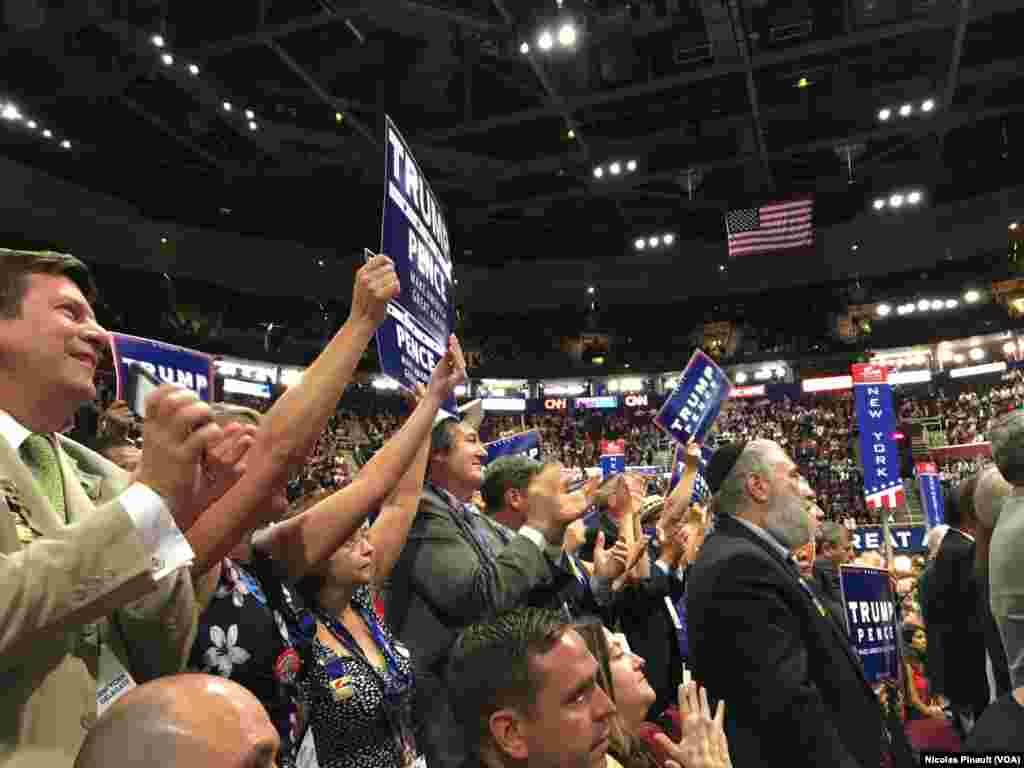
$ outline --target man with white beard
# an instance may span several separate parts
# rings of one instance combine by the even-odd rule
[[[708,537],[690,573],[687,593],[691,658],[695,678],[705,685],[711,700],[724,699],[728,705],[726,730],[735,768],[773,764],[796,766],[861,766],[871,768],[895,763],[877,699],[863,675],[860,661],[813,591],[801,579],[791,552],[809,543],[813,527],[806,510],[813,493],[794,462],[777,443],[765,440],[723,445],[711,459],[704,476],[717,498],[718,518],[715,532]]]

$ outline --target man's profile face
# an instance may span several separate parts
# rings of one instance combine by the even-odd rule
[[[479,489],[483,482],[483,462],[487,454],[480,441],[479,436],[475,429],[463,424],[453,424],[448,427],[453,441],[450,450],[440,457],[452,481],[460,486]]]
[[[533,658],[531,665],[537,685],[531,711],[521,714],[521,725],[528,751],[527,761],[531,768],[604,768],[609,742],[611,716],[615,711],[615,706],[597,683],[598,666],[581,635],[568,629],[548,653]]]
[[[107,332],[97,323],[91,307],[74,281],[64,276],[41,274],[31,274],[26,277],[27,287],[18,317],[0,320],[0,369],[22,385],[47,397],[62,398],[73,408],[96,397],[95,371],[102,352],[109,343]]]

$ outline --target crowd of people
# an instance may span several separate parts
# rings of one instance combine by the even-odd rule
[[[891,569],[908,644],[906,682],[871,686],[850,640],[838,573],[853,558],[850,529],[826,519],[844,515],[843,492],[815,468],[849,467],[850,402],[844,398],[792,404],[740,404],[722,413],[713,456],[704,466],[699,445],[686,446],[682,475],[672,489],[634,472],[572,482],[606,439],[625,439],[631,463],[651,463],[663,440],[648,416],[457,419],[438,412],[466,378],[466,363],[454,335],[429,379],[399,407],[367,416],[341,400],[400,283],[390,258],[375,256],[356,273],[350,316],[301,378],[262,412],[239,404],[205,403],[187,389],[165,384],[148,397],[141,420],[117,402],[94,418],[94,452],[72,437],[89,431],[80,407],[97,399],[96,367],[109,338],[92,313],[94,286],[84,263],[63,254],[2,250],[0,265],[0,544],[0,637],[6,687],[0,714],[0,764],[120,766],[437,767],[727,768],[754,764],[900,766],[937,744],[969,749],[1019,743],[1024,697],[1016,584],[1017,516],[1010,483],[1023,482],[1024,417],[1013,416],[991,427],[996,464],[962,477],[947,499],[947,528],[932,531],[932,563],[884,561],[881,552],[864,552],[858,563]],[[484,442],[524,427],[541,430],[546,459],[505,456],[488,463]],[[710,491],[706,505],[693,502],[699,472]]]

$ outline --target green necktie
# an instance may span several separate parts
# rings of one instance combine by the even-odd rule
[[[46,436],[42,434],[33,434],[24,441],[21,450],[22,455],[27,465],[32,471],[43,492],[52,505],[56,513],[66,521],[64,492],[62,477],[57,454],[53,446]]]

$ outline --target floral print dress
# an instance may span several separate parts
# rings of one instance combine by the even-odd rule
[[[302,618],[315,627],[315,621],[287,585],[279,568],[267,556],[256,553],[252,562],[245,564],[226,558],[223,563],[216,593],[199,618],[197,637],[192,649],[188,665],[190,671],[212,674],[233,680],[253,693],[265,707],[280,736],[281,742],[280,767],[288,768],[294,765],[294,753],[303,730],[298,687],[302,664],[294,639],[302,637]]]

